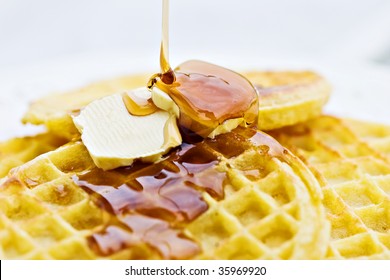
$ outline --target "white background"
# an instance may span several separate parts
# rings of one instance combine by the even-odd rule
[[[195,58],[209,61],[239,70],[248,69],[312,69],[325,75],[334,86],[334,95],[324,111],[338,115],[347,116],[390,124],[389,98],[390,94],[390,0],[330,0],[324,1],[296,0],[171,0],[170,27],[170,57],[173,66],[185,60]],[[34,132],[28,127],[22,127],[18,121],[27,107],[28,102],[52,91],[66,89],[99,79],[127,73],[158,70],[158,61],[161,24],[161,0],[132,1],[128,0],[95,1],[91,0],[33,0],[0,0],[0,139]]]
[[[29,261],[11,261],[3,261],[2,274],[4,280],[15,279],[31,279],[31,275],[39,275],[39,279],[44,280],[92,279],[99,280],[116,279],[149,279],[153,280],[160,279],[184,279],[188,280],[193,279],[222,279],[226,280],[231,279],[258,279],[262,280],[273,279],[327,280],[332,279],[351,279],[358,280],[377,279],[382,278],[389,274],[390,268],[387,261],[372,261],[368,260],[354,261],[343,260],[335,261],[324,260],[320,261],[274,261],[260,260],[250,261],[246,260],[240,261],[224,261],[220,260],[210,261],[198,261],[200,260],[186,261],[177,260],[171,261],[163,260],[153,261],[147,261],[143,260],[135,261],[58,261],[41,261],[37,262]],[[152,269],[178,268],[181,266],[186,269],[187,273],[191,269],[207,268],[210,273],[208,276],[183,275],[179,276],[137,276],[126,275],[125,270],[131,267],[135,269],[141,269],[145,267]],[[266,273],[264,276],[260,275],[219,275],[219,268],[244,267],[266,267]]]

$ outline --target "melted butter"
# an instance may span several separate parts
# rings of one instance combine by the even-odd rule
[[[168,34],[169,0],[163,0],[162,41],[160,51],[160,61],[161,73],[153,75],[150,79],[148,85],[149,88],[156,86],[168,94],[178,106],[180,110],[180,114],[178,122],[184,137],[187,141],[197,139],[197,136],[204,138],[208,137],[215,129],[226,121],[231,119],[240,118],[244,119],[244,125],[251,126],[256,126],[259,106],[258,101],[258,94],[256,88],[243,76],[235,72],[219,66],[204,62],[198,61],[189,61],[180,65],[173,71],[169,63],[168,54]]]
[[[175,80],[175,75],[169,63],[169,0],[162,0],[162,38],[160,48],[160,63],[161,73],[156,74],[151,77],[148,83],[148,88],[152,88],[157,79],[161,79],[162,82],[166,84],[172,84]],[[134,95],[129,94],[123,95],[123,100],[129,113],[136,116],[143,116],[151,114],[155,112],[158,108],[153,103],[152,99],[143,100]],[[165,137],[165,144],[170,141],[169,137]]]
[[[227,170],[221,171],[218,167],[222,157],[227,158],[237,157],[249,149],[256,149],[266,160],[275,157],[284,160],[284,148],[270,137],[262,133],[249,128],[238,128],[229,133],[219,135],[212,139],[207,139],[194,144],[183,144],[169,153],[163,161],[152,164],[137,162],[129,167],[106,171],[96,168],[73,177],[74,182],[88,192],[96,205],[111,214],[112,218],[106,223],[102,229],[88,237],[89,245],[97,254],[107,256],[115,253],[126,248],[131,248],[145,244],[166,259],[183,259],[190,258],[200,253],[200,246],[184,234],[185,226],[207,210],[208,206],[202,197],[205,191],[217,200],[224,199],[224,186],[231,183],[226,173]],[[265,170],[256,166],[241,171],[251,180],[265,176]]]
[[[182,64],[175,69],[176,81],[171,84],[165,84],[162,80],[158,80],[155,85],[168,94],[180,108],[179,125],[183,128],[183,132],[193,133],[205,138],[214,130],[226,120],[237,118],[243,118],[246,125],[253,126],[257,125],[258,107],[258,100],[257,91],[247,79],[235,72],[219,66],[199,61],[189,61]]]
[[[170,147],[174,147],[178,146],[182,143],[180,135],[180,133],[178,130],[176,123],[176,117],[175,115],[171,115],[168,120],[165,124],[164,129],[164,142],[162,148],[162,149],[166,150]]]
[[[123,94],[122,97],[124,103],[128,112],[132,115],[137,116],[144,116],[152,114],[158,110],[156,106],[153,102],[151,98],[145,99],[147,98],[142,98],[138,96],[134,93],[134,92],[130,91]]]
[[[127,110],[131,115],[140,116],[144,116],[149,115],[154,113],[159,109],[153,102],[151,97],[147,99],[138,96],[133,92],[123,93],[122,98]],[[182,142],[182,138],[177,126],[176,115],[171,115],[166,122],[164,126],[164,141],[161,147],[162,150],[167,150],[171,147],[175,147],[179,146]]]
[[[170,152],[162,161],[152,164],[135,162],[132,166],[106,171],[96,168],[73,177],[74,182],[88,192],[96,205],[111,214],[111,218],[102,229],[88,237],[88,244],[98,254],[106,256],[128,248],[146,245],[166,259],[181,259],[190,258],[198,254],[201,250],[198,244],[184,234],[184,228],[209,208],[202,196],[206,192],[217,200],[224,199],[224,186],[231,183],[225,171],[220,171],[217,167],[223,157],[228,158],[237,157],[249,149],[258,148],[270,157],[274,156],[283,157],[283,152],[279,146],[260,133],[248,128],[238,128],[231,132],[219,135],[212,139],[204,139],[227,119],[242,118],[246,126],[255,127],[257,123],[258,107],[258,92],[247,79],[237,73],[215,65],[199,61],[189,61],[182,64],[173,71],[169,64],[168,57],[168,0],[163,0],[163,34],[160,53],[161,73],[152,76],[147,87],[156,86],[168,94],[180,108],[179,125],[185,143]],[[144,100],[137,100],[136,96],[124,95],[123,99],[130,114],[145,115],[153,113],[155,109],[150,99]],[[164,129],[165,145],[173,140],[169,138],[175,128],[168,121]],[[249,169],[243,171],[254,180],[256,176],[263,176],[261,169]]]

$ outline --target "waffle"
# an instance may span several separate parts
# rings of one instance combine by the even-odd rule
[[[258,89],[260,96],[259,121],[258,128],[262,130],[269,130],[301,122],[319,115],[323,106],[327,101],[331,91],[329,83],[323,78],[317,74],[309,71],[293,72],[249,72],[244,74]],[[71,140],[78,136],[78,132],[72,121],[71,114],[76,113],[82,108],[94,100],[119,92],[147,85],[148,78],[152,75],[132,75],[92,84],[83,88],[69,92],[53,94],[36,101],[32,103],[28,111],[23,118],[23,123],[30,123],[38,125],[44,124],[52,133]]]
[[[206,140],[193,146],[186,144],[171,152],[164,161],[151,165],[141,164],[111,171],[97,170],[82,142],[71,142],[53,151],[43,154],[11,171],[0,186],[0,258],[5,259],[190,259],[313,259],[326,257],[329,235],[329,228],[321,202],[321,193],[318,181],[302,162],[268,135],[250,130],[236,129],[235,131]]]
[[[32,103],[29,109],[21,121],[24,123],[30,123],[36,125],[44,124],[51,133],[68,139],[72,139],[78,135],[78,131],[74,125],[70,114],[76,113],[82,108],[94,100],[119,92],[143,86],[145,86],[150,76],[151,75],[132,75],[125,77],[121,77],[110,80],[93,83],[85,87],[75,90],[62,93],[53,93]]]
[[[324,196],[323,203],[326,209],[327,217],[331,224],[331,239],[326,258],[337,259],[364,258],[375,259],[390,258],[390,127],[383,125],[375,124],[353,120],[343,120],[328,116],[324,116],[302,124],[273,131],[272,135],[302,159],[312,170],[321,183]]]
[[[28,137],[20,138],[16,138],[0,143],[0,178],[6,176],[10,169],[21,165],[24,163],[33,159],[39,155],[55,149],[66,143],[66,139],[57,136],[50,133],[45,133],[39,135]]]
[[[270,130],[306,121],[322,114],[322,108],[328,100],[331,90],[329,83],[316,73],[308,71],[280,71],[278,72],[248,72],[243,74],[258,88],[260,105],[258,128],[263,131]]]

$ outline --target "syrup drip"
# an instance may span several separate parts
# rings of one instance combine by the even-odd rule
[[[158,250],[161,255],[166,259],[183,259],[195,255],[200,252],[198,245],[183,236],[179,230],[171,228],[169,224],[165,221],[148,217],[143,215],[133,214],[118,219],[120,225],[110,225],[101,232],[94,235],[88,238],[88,245],[100,254],[106,256],[119,251],[124,248],[141,246],[145,243]],[[145,258],[144,255],[139,258]]]
[[[201,252],[198,244],[184,235],[183,228],[207,210],[208,206],[202,196],[206,192],[217,200],[223,199],[225,185],[230,183],[226,173],[217,170],[221,155],[228,158],[238,156],[248,149],[260,146],[262,153],[280,155],[279,149],[261,144],[274,145],[272,141],[264,140],[264,135],[251,129],[236,128],[233,132],[220,135],[212,139],[205,139],[213,130],[228,119],[241,118],[246,126],[256,127],[258,112],[258,92],[247,79],[237,73],[215,65],[199,61],[189,61],[182,64],[173,71],[168,62],[168,0],[163,0],[163,23],[160,56],[161,73],[153,75],[148,84],[149,89],[155,85],[168,94],[180,108],[179,126],[184,137],[184,143],[169,153],[164,160],[153,164],[135,162],[132,166],[109,171],[103,171],[97,168],[73,177],[74,182],[90,194],[96,205],[112,215],[104,228],[88,237],[89,246],[97,253],[106,256],[126,248],[146,245],[160,254],[165,259],[181,259],[190,258]],[[145,115],[153,113],[155,109],[150,99],[146,100],[137,100],[135,96],[124,95],[123,99],[130,114],[137,115]],[[252,177],[260,174],[263,170],[244,170]],[[165,126],[165,140],[170,133],[171,126]]]
[[[176,81],[171,84],[165,84],[163,80],[156,82],[156,86],[168,93],[180,109],[179,125],[186,131],[205,138],[215,129],[227,119],[242,118],[246,125],[255,127],[257,124],[258,108],[259,108],[257,91],[247,79],[237,73],[219,66],[200,61],[189,61],[180,65],[175,69],[176,77]]]
[[[201,251],[196,242],[186,237],[183,231],[184,227],[208,209],[208,205],[203,199],[203,193],[207,192],[216,200],[224,199],[224,186],[231,183],[225,172],[220,171],[216,168],[222,157],[231,158],[239,156],[247,150],[254,149],[263,156],[265,160],[276,157],[286,162],[285,149],[272,138],[262,133],[249,128],[238,128],[231,132],[219,135],[212,139],[206,139],[195,144],[184,144],[170,152],[164,160],[158,163],[150,164],[135,162],[132,166],[108,171],[104,171],[97,168],[73,177],[73,181],[91,195],[92,199],[97,206],[110,213],[112,218],[108,221],[104,228],[88,237],[89,245],[97,254],[106,256],[127,248],[146,245],[166,259],[184,259],[193,257]],[[240,171],[252,181],[267,175],[266,170],[256,165]]]
[[[173,71],[169,63],[168,56],[168,24],[169,0],[163,0],[162,41],[160,51],[160,61],[161,73],[156,74],[151,77],[148,83],[148,88],[158,87],[169,95],[178,106],[180,110],[180,116],[178,121],[184,140],[189,142],[198,141],[209,136],[212,131],[229,119],[241,118],[245,126],[257,127],[257,122],[259,105],[257,89],[243,76],[235,72],[216,65],[200,61],[188,61],[180,65]],[[148,104],[140,106],[150,106]],[[132,111],[131,108],[127,110]]]
[[[135,95],[134,92],[130,91],[123,94],[122,97],[124,103],[128,112],[132,115],[137,116],[144,116],[152,114],[158,110],[156,106],[153,102],[151,98],[146,99]]]
[[[211,132],[225,121],[231,119],[238,118],[242,118],[244,125],[256,127],[259,106],[258,101],[258,94],[256,88],[243,76],[235,72],[216,65],[199,61],[189,61],[180,65],[173,71],[169,64],[168,57],[168,10],[169,0],[163,0],[163,6],[162,39],[160,53],[160,59],[161,73],[153,75],[148,82],[148,87],[157,86],[169,95],[178,106],[180,110],[179,125],[184,139],[189,142],[196,141],[209,136]]]
[[[181,228],[207,210],[208,206],[201,196],[204,190],[217,199],[223,199],[223,186],[226,179],[226,174],[216,170],[215,166],[219,161],[213,150],[203,143],[192,145],[183,144],[180,148],[173,151],[164,161],[153,164],[148,164],[137,162],[133,166],[109,171],[103,171],[97,168],[73,178],[75,183],[91,194],[97,205],[112,214],[115,218],[100,232],[94,234],[89,238],[90,246],[102,255],[108,255],[127,247],[143,242],[159,252],[165,258],[187,258],[199,252],[199,248],[197,244],[184,236],[181,232]],[[134,219],[138,220],[139,224],[128,223]],[[159,238],[150,237],[159,234]]]
[[[157,79],[161,79],[165,84],[172,84],[176,80],[174,71],[172,69],[169,63],[169,0],[162,0],[162,37],[160,49],[160,63],[161,73],[156,74],[151,77],[148,83],[147,87],[152,88]],[[147,102],[140,100],[136,96],[132,95],[133,96],[124,95],[123,98],[124,102],[129,113],[136,116],[143,116],[151,114],[158,110],[152,101],[152,99],[148,99]]]
[[[160,65],[162,73],[161,76],[161,80],[166,84],[172,84],[175,80],[175,75],[169,63],[169,0],[163,0],[163,4],[162,25],[162,38],[160,52]]]

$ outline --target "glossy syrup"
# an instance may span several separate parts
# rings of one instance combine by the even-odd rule
[[[148,83],[149,88],[156,86],[168,94],[179,107],[180,115],[178,122],[184,143],[168,153],[162,161],[152,164],[136,162],[131,166],[109,171],[103,171],[97,168],[73,177],[74,182],[88,192],[99,207],[110,213],[111,218],[101,230],[88,237],[89,245],[98,254],[105,256],[113,254],[126,248],[133,248],[144,244],[167,259],[184,259],[193,257],[201,251],[199,245],[184,234],[184,227],[208,209],[208,205],[203,198],[205,191],[216,200],[224,199],[224,186],[230,183],[227,174],[217,168],[222,158],[232,158],[240,155],[248,149],[261,146],[264,154],[281,153],[271,149],[272,143],[268,143],[264,135],[249,128],[237,128],[232,132],[220,135],[212,139],[206,137],[227,119],[242,118],[244,126],[256,127],[258,111],[258,92],[249,81],[238,73],[209,63],[198,61],[189,61],[182,64],[173,71],[168,62],[168,0],[163,0],[163,33],[160,54],[161,73],[155,74]],[[133,95],[123,95],[124,102],[130,114],[141,116],[153,113],[156,109],[151,100],[138,100]],[[244,170],[252,177],[259,176],[263,170]],[[164,130],[166,140],[174,127],[168,124]]]
[[[135,95],[136,94],[132,91],[128,91],[130,92],[123,93],[122,96],[123,101],[129,114],[136,116],[144,116],[149,115],[157,111],[158,109],[154,103],[153,102],[151,98],[146,99]]]
[[[136,162],[131,166],[108,171],[103,171],[97,168],[73,177],[74,182],[88,192],[97,206],[110,213],[111,219],[105,224],[104,228],[88,237],[90,247],[99,255],[107,256],[127,248],[132,248],[145,244],[166,259],[183,259],[190,258],[200,253],[201,249],[195,241],[187,237],[183,231],[185,226],[207,210],[208,206],[202,196],[206,192],[216,200],[224,199],[224,187],[231,184],[230,180],[226,173],[230,168],[228,164],[223,171],[218,167],[222,159],[230,159],[238,156],[250,149],[256,149],[266,161],[276,157],[285,161],[285,151],[283,147],[270,137],[260,132],[247,128],[238,128],[231,132],[217,136],[213,139],[206,139],[195,144],[183,144],[169,153],[163,161],[152,164]],[[249,165],[240,171],[251,181],[266,176],[264,166],[257,166]]]
[[[169,0],[162,0],[162,38],[160,48],[160,63],[161,73],[156,74],[151,77],[147,85],[150,89],[158,79],[160,80],[165,84],[172,84],[176,80],[174,72],[170,65],[169,60]],[[151,114],[157,111],[158,109],[154,104],[151,98],[144,100],[141,99],[130,92],[123,95],[123,100],[126,107],[129,113],[136,116],[143,116]]]
[[[168,93],[180,109],[179,126],[184,129],[187,133],[192,133],[205,139],[209,134],[226,120],[238,118],[242,118],[246,126],[257,126],[257,119],[259,107],[257,90],[253,86],[246,78],[235,72],[225,68],[212,64],[194,60],[188,61],[178,66],[175,70],[176,81],[171,84],[166,84],[161,80],[157,80],[156,86]]]
[[[161,73],[156,74],[151,77],[148,84],[149,89],[156,86],[168,94],[178,106],[180,110],[180,115],[178,121],[184,139],[191,142],[195,139],[198,141],[209,136],[211,132],[226,121],[230,119],[241,118],[244,126],[256,127],[258,114],[259,102],[257,89],[243,76],[233,71],[210,63],[194,60],[183,63],[177,67],[173,71],[169,63],[168,42],[168,0],[163,0],[163,6],[162,39],[160,53],[160,61]]]
[[[92,248],[99,254],[110,255],[124,248],[143,243],[158,251],[164,258],[175,259],[189,258],[201,250],[195,242],[184,236],[182,229],[184,225],[190,222],[208,209],[207,203],[203,200],[202,193],[207,192],[216,199],[223,199],[223,188],[226,178],[226,173],[217,171],[216,166],[219,161],[217,153],[204,143],[199,143],[192,145],[184,144],[170,153],[165,160],[154,164],[145,164],[137,161],[133,166],[109,171],[103,171],[97,168],[73,178],[75,183],[91,194],[97,205],[112,214],[113,218],[103,230],[89,237],[89,242]]]
[[[162,20],[162,38],[160,52],[160,65],[162,73],[161,74],[161,80],[166,84],[172,84],[175,80],[175,74],[170,65],[169,60],[169,0],[163,0],[163,4],[162,11],[163,9]]]

